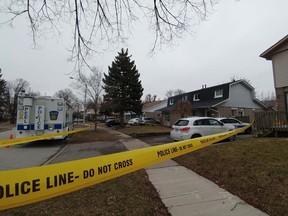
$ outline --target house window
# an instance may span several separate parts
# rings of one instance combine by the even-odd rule
[[[217,89],[219,90],[215,90],[214,94],[214,98],[219,98],[223,97],[223,89]]]
[[[240,109],[238,113],[238,116],[244,116],[245,114],[244,109]]]
[[[174,98],[171,98],[169,101],[169,105],[173,105],[174,103]]]
[[[183,96],[182,99],[183,101],[188,100],[188,96],[186,95],[187,96]]]
[[[193,99],[193,101],[199,101],[200,99],[200,98],[199,94],[194,94]]]
[[[231,111],[231,116],[235,117],[236,115],[237,117],[237,108],[232,108]]]

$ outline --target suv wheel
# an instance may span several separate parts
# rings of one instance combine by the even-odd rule
[[[193,134],[191,138],[191,139],[195,138],[200,137],[202,136],[199,134]]]

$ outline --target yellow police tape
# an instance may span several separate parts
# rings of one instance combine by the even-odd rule
[[[112,154],[79,160],[54,164],[38,167],[27,168],[16,170],[0,171],[0,210],[8,209],[58,196],[67,193],[99,183],[127,174],[165,160],[173,158],[199,149],[228,138],[242,132],[252,124],[245,127],[231,131],[203,137],[151,147]]]
[[[47,134],[34,136],[25,137],[21,138],[17,138],[4,140],[0,140],[0,147],[2,147],[14,145],[26,143],[40,140],[49,139],[54,137],[63,136],[79,132],[83,131],[88,129],[90,127],[84,127],[86,128],[81,128],[69,131],[67,131],[56,133]]]

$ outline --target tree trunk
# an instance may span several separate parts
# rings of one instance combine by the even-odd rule
[[[121,128],[124,127],[124,113],[122,112],[120,112],[120,126]]]

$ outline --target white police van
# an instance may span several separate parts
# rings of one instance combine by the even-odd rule
[[[23,92],[21,92],[18,97],[17,113],[16,128],[16,138],[20,138],[25,137],[56,133],[73,130],[74,129],[73,120],[73,112],[72,107],[65,102],[63,98],[55,98],[47,96],[32,96]],[[59,136],[53,137],[50,139],[64,139],[67,135],[63,136]]]

